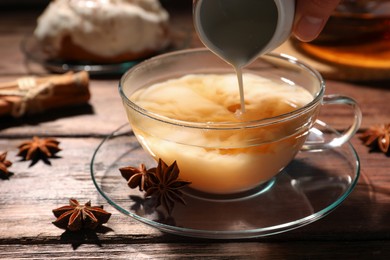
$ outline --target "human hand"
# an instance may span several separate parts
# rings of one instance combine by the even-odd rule
[[[293,34],[300,40],[306,42],[313,40],[319,35],[326,23],[328,19],[341,0],[296,0],[296,11],[293,30]]]

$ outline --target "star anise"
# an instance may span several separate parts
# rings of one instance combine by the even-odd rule
[[[119,169],[123,177],[127,180],[128,184],[129,187],[133,189],[137,187],[139,187],[140,192],[141,191],[145,191],[148,187],[148,176],[150,173],[146,168],[145,164],[140,164],[139,168],[136,168],[131,166],[123,167]]]
[[[183,194],[180,190],[184,187],[190,184],[190,182],[178,179],[179,175],[179,169],[177,165],[176,160],[172,165],[168,166],[165,162],[159,159],[158,166],[152,170],[150,170],[151,174],[148,176],[148,183],[149,187],[146,191],[145,197],[154,197],[156,200],[156,207],[162,205],[168,212],[170,216],[174,206],[176,201],[177,201],[185,205],[184,199],[182,198]]]
[[[390,150],[389,151],[390,143],[390,123],[386,124],[378,125],[371,127],[363,133],[360,137],[360,138],[364,143],[366,146],[377,147],[384,153],[388,153]]]
[[[41,159],[46,162],[48,162],[48,158],[53,158],[57,152],[62,151],[59,147],[60,142],[53,138],[41,138],[34,136],[31,141],[24,142],[18,146],[20,152],[16,155],[23,157],[24,160],[31,160],[35,162]]]
[[[7,176],[11,173],[8,170],[8,166],[9,168],[12,164],[12,162],[6,159],[7,155],[7,152],[3,152],[0,156],[0,176],[9,177]]]
[[[103,206],[91,206],[91,202],[89,201],[83,205],[80,205],[76,199],[69,199],[69,206],[64,206],[53,210],[53,214],[57,217],[57,220],[52,223],[58,227],[63,229],[67,229],[71,231],[75,231],[79,230],[83,228],[90,229],[94,229],[98,226],[107,223],[111,215],[112,214],[104,210],[103,211]]]

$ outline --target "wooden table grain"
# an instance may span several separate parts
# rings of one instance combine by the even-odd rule
[[[10,169],[14,174],[8,179],[0,180],[0,259],[156,259],[189,259],[193,258],[210,259],[387,259],[390,255],[390,158],[382,153],[370,152],[359,139],[359,134],[370,126],[381,123],[390,123],[390,81],[353,83],[327,80],[327,94],[338,93],[350,96],[357,100],[363,112],[363,122],[359,133],[350,141],[358,152],[361,162],[361,176],[355,190],[336,210],[326,217],[311,224],[289,232],[262,238],[235,240],[211,240],[190,238],[163,233],[121,214],[108,204],[98,193],[91,180],[89,166],[93,152],[105,136],[127,121],[117,89],[119,77],[106,78],[92,78],[90,83],[91,99],[88,105],[72,108],[66,108],[31,117],[16,119],[5,117],[0,119],[0,151],[8,151],[8,158],[15,163]],[[0,17],[0,82],[13,80],[31,73],[26,66],[24,55],[20,50],[20,42],[34,29],[36,18],[42,10],[2,10]],[[102,205],[113,214],[103,231],[84,234],[65,232],[50,223],[55,220],[51,210],[67,203],[70,197],[77,198],[81,203],[91,200],[93,205]],[[16,156],[18,144],[35,136],[58,138],[62,149],[57,159],[51,159],[51,166],[40,162],[31,167]],[[170,9],[174,36],[181,40],[177,45],[186,48],[202,46],[193,31],[191,20],[191,10],[187,8]],[[320,116],[338,129],[345,127],[348,114],[337,109],[329,109]]]

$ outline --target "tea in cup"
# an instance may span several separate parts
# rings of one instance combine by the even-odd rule
[[[169,165],[176,161],[180,171],[180,178],[191,182],[191,188],[204,193],[213,194],[237,194],[255,189],[270,181],[288,165],[300,150],[312,150],[319,151],[342,145],[350,139],[360,126],[361,113],[355,101],[347,97],[339,96],[324,96],[325,84],[319,73],[294,58],[279,54],[267,54],[260,57],[243,69],[243,75],[245,98],[245,113],[241,110],[239,89],[237,83],[237,77],[231,66],[206,49],[192,49],[165,54],[145,61],[129,70],[121,79],[119,89],[132,130],[145,151],[157,160],[161,159]],[[353,108],[354,114],[354,122],[343,134],[326,143],[307,143],[306,139],[315,123],[322,105],[331,103],[344,104]]]

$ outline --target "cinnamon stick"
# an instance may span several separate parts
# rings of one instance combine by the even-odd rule
[[[44,77],[26,77],[17,79],[16,81],[0,83],[0,116],[9,115],[16,117],[19,117],[28,114],[33,114],[40,113],[55,108],[78,105],[83,104],[88,102],[90,98],[89,85],[89,76],[87,72],[83,71],[76,73],[71,72],[61,75],[55,75]]]

